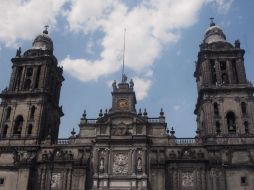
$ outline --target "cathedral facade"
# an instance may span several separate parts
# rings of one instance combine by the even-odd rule
[[[0,190],[137,190],[254,190],[254,109],[253,86],[246,78],[244,63],[244,51],[240,46],[240,41],[236,40],[234,44],[229,43],[221,28],[212,21],[200,46],[194,74],[197,83],[198,95],[195,111],[197,122],[196,136],[192,138],[177,138],[173,129],[168,130],[163,110],[155,117],[149,117],[146,110],[135,110],[136,100],[133,81],[124,76],[120,82],[114,81],[112,85],[112,107],[108,110],[100,111],[99,117],[93,119],[87,118],[85,111],[80,120],[78,135],[72,130],[71,137],[64,139],[58,139],[60,119],[63,115],[62,109],[59,105],[60,90],[63,80],[63,71],[53,53],[53,43],[46,30],[33,41],[32,48],[22,54],[19,49],[12,60],[12,71],[8,87],[1,92],[0,117]]]

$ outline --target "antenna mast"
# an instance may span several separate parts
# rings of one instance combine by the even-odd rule
[[[124,30],[124,43],[123,52],[123,56],[122,71],[122,82],[126,82],[127,78],[127,77],[124,72],[125,66],[125,42],[126,28]]]

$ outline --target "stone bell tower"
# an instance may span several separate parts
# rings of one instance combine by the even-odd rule
[[[47,26],[42,34],[38,35],[33,42],[32,48],[24,52],[24,54],[21,53],[21,48],[18,49],[16,55],[12,60],[12,72],[9,85],[0,95],[2,99],[0,110],[0,125],[1,141],[16,142],[20,140],[26,144],[36,144],[47,138],[53,141],[57,140],[60,121],[60,117],[63,115],[61,107],[59,107],[59,101],[61,85],[64,79],[62,75],[63,71],[62,68],[58,67],[58,63],[56,58],[53,54],[53,43],[51,39],[48,35]]]
[[[196,70],[194,74],[197,83],[198,93],[198,98],[195,111],[197,118],[198,128],[197,132],[203,137],[226,136],[244,136],[250,134],[254,134],[253,124],[254,118],[253,112],[250,110],[254,110],[253,85],[247,80],[244,65],[244,55],[245,51],[240,47],[240,41],[236,40],[234,45],[227,41],[226,37],[221,28],[214,23],[212,18],[212,20],[209,27],[205,34],[204,39],[200,46],[200,50],[198,54],[198,60],[196,64]]]

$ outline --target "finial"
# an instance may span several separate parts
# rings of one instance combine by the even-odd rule
[[[175,132],[174,128],[172,127],[170,132],[171,136],[174,136]]]
[[[164,115],[163,108],[161,108],[160,115],[162,118]]]
[[[87,113],[86,115],[86,111],[85,109],[82,115],[82,119],[86,119]]]
[[[140,107],[139,110],[138,115],[141,116],[142,116],[142,112]]]
[[[44,26],[45,28],[43,32],[43,34],[48,34],[48,30],[49,26],[47,25]]]
[[[146,118],[147,115],[147,112],[145,107],[143,114]]]
[[[211,23],[210,22],[210,27],[215,26],[214,19],[213,17],[210,17]]]
[[[73,137],[76,133],[74,127],[72,131],[71,130],[71,134]]]
[[[235,48],[240,48],[241,44],[240,45],[240,40],[238,39],[236,40],[235,41]]]
[[[105,108],[104,116],[106,116],[108,114],[108,110],[106,109]]]
[[[99,117],[102,117],[103,116],[102,109],[100,109]]]

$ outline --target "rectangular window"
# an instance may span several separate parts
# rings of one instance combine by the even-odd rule
[[[215,84],[217,83],[216,72],[215,60],[210,60],[211,66],[211,70],[212,84],[216,85]]]
[[[3,186],[5,181],[5,178],[4,177],[0,177],[0,186]]]
[[[220,61],[220,66],[221,76],[222,84],[228,84],[228,76],[227,72],[226,61]]]
[[[232,72],[233,78],[235,83],[238,83],[239,82],[237,72],[236,60],[234,60],[236,59],[232,60]]]
[[[241,180],[241,185],[243,186],[247,186],[248,184],[247,177],[246,176],[242,176],[240,180]]]

